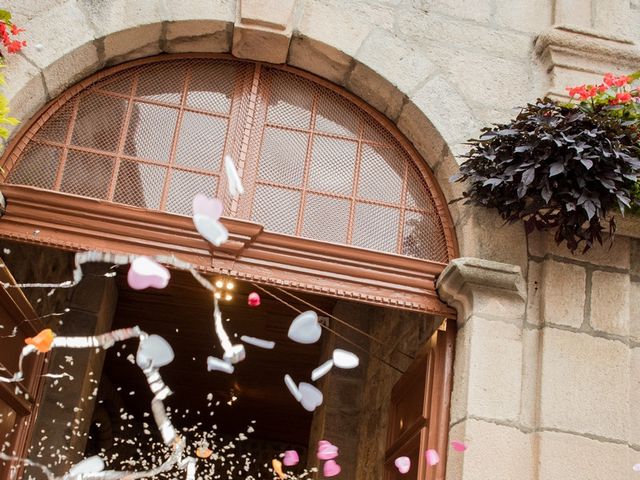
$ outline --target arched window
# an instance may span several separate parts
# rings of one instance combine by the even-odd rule
[[[121,65],[94,75],[67,91],[30,123],[4,156],[5,184],[63,193],[67,199],[99,199],[101,204],[122,205],[181,216],[190,216],[192,196],[200,192],[223,199],[225,217],[263,226],[265,233],[310,240],[357,248],[360,252],[378,252],[416,258],[442,266],[455,255],[455,242],[443,198],[421,158],[393,125],[358,99],[331,84],[294,69],[239,61],[223,56],[166,56]],[[229,153],[237,165],[246,193],[237,199],[228,198],[222,159]],[[271,246],[268,253],[260,253],[260,262],[272,261],[279,253]],[[414,264],[432,279],[440,268]],[[410,268],[388,260],[389,266],[409,272]],[[385,266],[385,275],[399,275]],[[340,256],[349,258],[351,254],[343,250]]]

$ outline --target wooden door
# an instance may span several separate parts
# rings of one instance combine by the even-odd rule
[[[389,417],[387,447],[385,454],[385,480],[444,480],[445,474],[450,398],[452,383],[453,359],[456,325],[455,320],[446,320],[440,328],[436,331],[392,390]],[[400,474],[394,465],[396,458],[407,455],[411,461],[411,468],[407,474]],[[440,454],[440,463],[434,466],[427,466],[425,455],[426,449],[434,449]]]
[[[16,384],[0,382],[0,450],[7,454],[22,457],[26,455],[36,414],[37,404],[40,398],[43,385],[42,375],[45,365],[45,355],[39,354],[30,356],[24,363],[24,380]],[[25,344],[24,339],[35,335],[43,328],[40,320],[33,320],[38,316],[20,289],[14,288],[5,289],[0,286],[0,326],[0,364],[2,376],[9,376],[17,371],[20,352]],[[11,478],[17,478],[21,470],[20,465],[14,463],[0,462],[0,480],[7,480]],[[0,282],[16,283],[7,267],[0,261]],[[15,336],[11,335],[15,328]]]

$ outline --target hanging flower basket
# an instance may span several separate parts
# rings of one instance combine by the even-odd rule
[[[584,254],[596,241],[602,244],[602,233],[607,230],[612,236],[615,231],[615,214],[639,204],[637,183],[640,173],[640,148],[638,131],[640,116],[640,93],[633,83],[640,77],[639,72],[633,75],[617,77],[607,74],[602,85],[585,85],[569,89],[569,95],[578,102],[564,104],[545,98],[526,106],[511,122],[484,129],[479,138],[470,140],[470,152],[453,181],[467,181],[468,187],[463,195],[464,202],[497,209],[506,222],[524,221],[527,234],[535,230],[555,230],[555,239],[558,244],[565,242],[572,253],[581,248]]]

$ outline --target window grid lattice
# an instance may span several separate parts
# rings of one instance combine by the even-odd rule
[[[443,224],[433,197],[413,159],[392,133],[363,109],[330,88],[282,70],[226,60],[192,59],[149,63],[131,67],[104,78],[80,91],[34,130],[6,181],[31,186],[189,216],[191,199],[198,191],[221,197],[226,207],[223,214],[261,223],[270,231],[443,262],[450,258]],[[222,157],[230,152],[239,165],[248,194],[235,203],[226,196]]]

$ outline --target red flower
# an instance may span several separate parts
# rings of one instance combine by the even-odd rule
[[[611,86],[613,85],[615,80],[615,76],[611,73],[609,72],[605,74],[603,79],[604,83],[605,84],[610,87]]]
[[[619,92],[621,93],[617,93],[615,98],[611,100],[610,104],[616,104],[625,103],[631,100],[632,98],[631,93],[627,92]]]
[[[598,92],[602,93],[606,91],[609,87],[605,84],[602,84],[597,87]]]
[[[16,40],[11,42],[7,45],[7,51],[10,53],[15,53],[19,52],[22,48],[22,47],[27,45],[25,41],[18,41]]]
[[[624,75],[621,75],[621,76],[614,79],[614,85],[619,87],[623,86],[631,81],[631,78]]]
[[[11,34],[15,36],[22,32],[26,31],[25,30],[16,26],[15,24],[12,24],[11,29]]]
[[[579,96],[583,99],[586,94],[587,94],[585,85],[581,85],[581,86],[572,87],[568,87],[565,89],[569,92],[569,96],[572,97]]]

